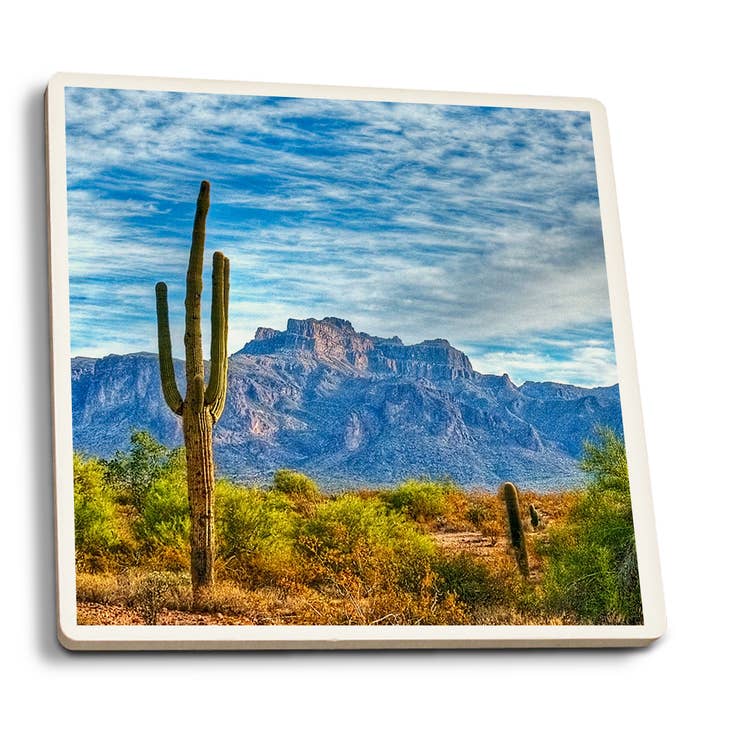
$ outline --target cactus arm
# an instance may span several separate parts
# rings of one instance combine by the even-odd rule
[[[230,266],[229,258],[224,257],[223,268],[223,331],[222,340],[224,349],[222,362],[223,366],[222,371],[221,386],[217,399],[211,406],[211,411],[214,421],[217,421],[221,416],[225,406],[227,390],[228,359],[227,352],[229,313]]]
[[[182,415],[183,401],[176,383],[172,355],[167,296],[167,285],[163,282],[158,282],[155,289],[156,293],[157,320],[158,330],[158,349],[162,391],[167,404],[174,413]]]
[[[228,258],[224,256],[224,305],[226,328],[226,336],[228,333],[228,325],[229,303],[230,279],[230,262]]]
[[[206,181],[202,181],[196,207],[196,211],[193,228],[190,256],[186,279],[185,318],[185,333],[184,337],[186,360],[186,376],[188,392],[192,387],[197,376],[203,377],[204,369],[202,349],[201,324],[201,307],[203,258],[205,241],[205,225],[209,204],[210,184]],[[187,393],[186,400],[191,395]]]
[[[228,258],[224,256],[223,285],[223,302],[224,324],[223,340],[224,346],[223,368],[222,387],[216,403],[212,406],[211,412],[215,422],[221,417],[225,405],[227,390],[227,381],[228,365],[227,348],[229,325],[229,301],[230,279],[230,262]]]
[[[227,374],[227,338],[228,328],[227,313],[228,283],[227,276],[228,260],[221,252],[215,252],[213,259],[213,285],[211,315],[211,369],[209,382],[205,394],[205,403],[210,406],[213,418],[217,421],[222,412],[225,401]]]

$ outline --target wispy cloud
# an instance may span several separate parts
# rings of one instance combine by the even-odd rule
[[[115,349],[156,350],[153,287],[159,278],[168,281],[176,352],[181,355],[184,278],[194,204],[200,179],[212,180],[212,203],[208,223],[208,245],[231,257],[232,287],[230,349],[239,349],[259,325],[282,328],[287,317],[341,315],[372,334],[399,334],[406,342],[443,336],[464,349],[481,371],[507,371],[519,379],[553,379],[592,384],[616,382],[589,114],[577,112],[88,89],[67,90],[67,119],[72,325],[72,351],[100,355]],[[575,335],[569,346],[550,349],[545,338],[572,329],[578,332],[599,328],[600,336]]]

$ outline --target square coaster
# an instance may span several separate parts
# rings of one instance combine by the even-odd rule
[[[662,635],[665,620],[605,109],[590,99],[59,74],[46,89],[59,640],[70,649],[293,649],[641,646]]]

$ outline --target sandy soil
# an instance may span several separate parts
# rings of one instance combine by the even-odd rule
[[[140,613],[133,609],[120,606],[95,603],[77,602],[77,624],[82,625],[144,625],[145,623]],[[204,614],[192,613],[176,610],[163,609],[160,613],[158,620],[158,625],[252,625],[252,622],[241,616],[227,616],[219,613]]]
[[[496,539],[486,537],[477,531],[465,531],[461,532],[434,532],[430,534],[440,547],[450,552],[468,552],[478,556],[487,558],[496,551],[503,553],[507,550],[506,538],[500,537]]]

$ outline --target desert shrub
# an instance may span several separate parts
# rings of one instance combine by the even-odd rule
[[[130,437],[131,447],[128,452],[117,452],[108,464],[108,478],[118,493],[120,500],[129,502],[140,509],[148,491],[167,466],[171,455],[171,451],[155,440],[147,431],[134,431]]]
[[[539,545],[546,560],[543,587],[548,610],[561,613],[577,621],[592,624],[635,624],[643,621],[626,458],[623,442],[611,430],[598,430],[596,441],[586,444],[581,466],[590,478],[587,488],[570,509],[564,522],[549,529],[547,539]]]
[[[280,469],[274,474],[272,490],[293,497],[299,497],[311,500],[315,500],[320,497],[320,491],[316,482],[306,475],[296,471],[287,469]]]
[[[273,587],[260,587],[253,590],[230,581],[219,581],[212,587],[202,591],[199,609],[207,612],[235,617],[232,623],[243,624],[285,625],[340,624],[348,622],[348,615],[341,605],[311,588],[301,584],[287,591]]]
[[[490,562],[488,565],[483,559],[465,552],[445,554],[434,564],[438,580],[437,586],[441,592],[452,594],[459,602],[472,609],[478,606],[488,606],[511,601],[521,591],[519,576],[511,564]]]
[[[624,441],[611,429],[600,426],[596,431],[596,438],[592,441],[588,440],[583,444],[584,451],[579,467],[592,478],[590,485],[596,491],[614,491],[620,494],[629,495],[629,483],[628,468]]]
[[[298,571],[294,550],[293,537],[298,516],[292,507],[290,499],[279,491],[266,492],[256,489],[235,486],[221,479],[216,485],[216,512],[217,552],[223,573],[244,585],[274,584],[293,579]]]
[[[183,575],[173,572],[153,571],[142,578],[137,586],[134,598],[134,604],[141,615],[146,624],[157,624],[161,610],[168,606],[176,608],[181,606],[187,587],[187,581]]]
[[[91,569],[97,570],[103,567],[120,543],[114,500],[111,492],[105,480],[106,468],[104,463],[97,459],[86,459],[75,453],[73,460],[74,478],[74,502],[75,544],[77,561]]]
[[[188,544],[190,523],[186,481],[183,470],[169,468],[157,477],[143,498],[135,528],[143,551],[157,563],[175,569],[185,567],[189,563]]]
[[[469,494],[457,486],[447,483],[443,485],[445,495],[446,505],[445,514],[436,518],[435,524],[439,529],[447,531],[463,531],[472,529],[471,523],[467,517],[467,512],[470,506]]]
[[[584,489],[571,489],[571,490],[542,493],[538,493],[529,491],[523,491],[524,498],[534,504],[540,516],[540,520],[544,528],[550,523],[565,519],[566,517],[582,497],[584,493]]]
[[[504,534],[504,506],[495,495],[483,493],[474,493],[469,495],[468,502],[464,515],[472,527],[481,532],[483,536],[489,539],[491,544],[495,545],[500,535]]]
[[[399,511],[416,521],[422,523],[429,523],[446,516],[448,508],[447,494],[454,488],[450,485],[443,483],[413,480],[409,480],[385,495],[386,503],[394,509]]]
[[[340,593],[368,593],[385,586],[414,591],[419,589],[435,553],[435,548],[431,539],[420,533],[401,515],[389,511],[377,500],[365,500],[349,493],[321,504],[312,516],[303,520],[297,532],[297,546],[306,564],[307,570],[313,582],[336,588]]]
[[[476,501],[472,500],[466,510],[466,518],[474,528],[479,529],[480,527],[487,517],[488,513],[485,505],[482,500]]]

